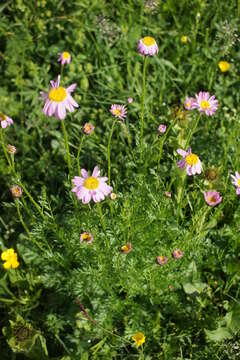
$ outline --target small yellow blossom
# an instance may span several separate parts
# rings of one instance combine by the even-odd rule
[[[132,338],[135,342],[137,347],[138,347],[144,343],[145,343],[145,337],[143,333],[141,332],[137,332]]]
[[[182,44],[184,44],[188,42],[188,37],[186,35],[182,35],[180,40]]]
[[[1,257],[1,258],[4,262],[3,267],[6,269],[14,268],[12,269],[14,269],[18,267],[19,265],[17,253],[14,252],[14,249],[11,248],[7,250],[2,252]]]
[[[111,200],[115,200],[117,197],[116,193],[113,193],[113,191],[110,195]]]
[[[228,71],[229,71],[230,67],[230,63],[229,63],[226,61],[220,61],[218,64],[218,66],[221,72],[224,73]]]

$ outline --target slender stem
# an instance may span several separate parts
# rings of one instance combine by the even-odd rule
[[[77,156],[77,165],[79,176],[81,176],[81,170],[79,162],[80,158],[80,155],[83,143],[85,136],[83,135],[80,142],[78,149]]]
[[[174,125],[175,125],[176,121],[177,120],[173,121],[172,122],[170,125],[171,126],[168,126],[167,130],[162,139],[161,137],[160,139],[159,155],[158,160],[158,168],[159,168],[162,155],[163,146],[167,137],[168,134]]]
[[[194,134],[198,125],[201,115],[200,113],[199,115],[196,119],[194,124],[191,130],[189,131],[185,146],[185,149],[187,149]]]
[[[15,202],[17,209],[18,216],[21,223],[24,229],[27,234],[27,235],[30,239],[31,234],[30,236],[30,232],[25,223],[22,217],[20,209],[18,200],[16,199],[15,198]]]
[[[184,171],[182,182],[182,184],[179,191],[178,196],[178,207],[177,216],[178,222],[180,217],[181,212],[183,196],[184,194],[185,184],[187,176],[185,172]]]
[[[145,55],[144,59],[143,68],[142,86],[142,90],[141,107],[141,112],[140,129],[140,159],[142,162],[143,154],[143,138],[144,120],[144,104],[145,96],[146,78],[146,70],[147,58]]]
[[[61,121],[63,133],[64,134],[65,148],[66,153],[67,157],[67,161],[69,173],[70,178],[72,178],[72,168],[70,152],[69,148],[68,137],[66,129],[64,120]]]
[[[4,138],[4,134],[2,128],[0,130],[1,141],[1,145],[6,159],[9,165],[10,170],[11,172],[12,166],[11,161],[8,154],[5,144]]]
[[[99,214],[100,219],[104,232],[106,231],[106,227],[103,214],[102,212],[102,208],[100,203],[97,203],[97,207]]]
[[[109,136],[107,152],[108,164],[108,182],[110,186],[111,178],[111,159],[110,155],[111,145],[111,141],[115,125],[116,121],[116,119],[113,123]]]
[[[29,199],[32,203],[36,209],[43,219],[45,219],[44,213],[43,212],[39,205],[38,205],[29,192],[26,188],[24,184],[20,181],[18,182],[19,186],[21,186],[28,197]]]

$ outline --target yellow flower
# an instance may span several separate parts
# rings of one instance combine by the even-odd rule
[[[5,261],[3,265],[4,268],[7,269],[13,268],[14,269],[18,267],[19,265],[17,253],[14,252],[14,249],[11,248],[7,250],[2,252],[1,257],[2,260]]]
[[[218,64],[218,66],[221,72],[224,73],[228,71],[229,71],[230,67],[230,63],[229,63],[226,61],[220,61]]]
[[[137,332],[132,338],[135,342],[137,347],[138,347],[144,343],[145,343],[145,337],[143,333],[141,332]]]
[[[182,44],[183,44],[187,43],[188,39],[189,38],[185,35],[182,35],[180,40]]]

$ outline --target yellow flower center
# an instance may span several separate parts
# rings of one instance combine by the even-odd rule
[[[155,45],[155,39],[152,37],[146,36],[148,37],[144,37],[142,40],[143,44],[147,46],[151,46]]]
[[[84,187],[88,189],[89,190],[96,190],[94,189],[98,188],[99,184],[99,180],[96,178],[92,176],[90,177],[88,177],[84,182]]]
[[[6,115],[2,113],[0,113],[0,121],[2,121],[6,120]]]
[[[70,58],[70,56],[69,52],[63,52],[62,54],[62,58],[66,60]]]
[[[187,155],[185,160],[186,160],[187,165],[196,165],[198,163],[199,159],[197,155],[193,154],[188,154],[190,155]]]
[[[181,43],[183,44],[187,42],[188,41],[188,37],[183,35],[181,38]]]
[[[59,88],[53,88],[49,91],[48,96],[50,100],[57,102],[61,102],[67,97],[67,93],[66,89],[62,87],[57,87]]]
[[[205,100],[202,100],[200,104],[201,108],[204,109],[209,109],[210,108],[210,104],[209,101]]]
[[[240,188],[240,179],[238,179],[237,183]]]
[[[114,111],[113,111],[115,115],[120,116],[121,115],[121,111],[118,109],[114,109]]]
[[[91,236],[87,233],[86,233],[82,235],[82,239],[85,240],[90,241],[91,240]]]
[[[216,202],[217,198],[216,200],[216,196],[212,195],[211,195],[208,197],[208,201],[211,202]]]

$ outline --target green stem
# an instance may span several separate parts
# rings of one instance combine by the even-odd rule
[[[168,134],[172,128],[175,124],[176,121],[172,121],[172,122],[169,127],[168,127],[166,132],[163,137],[163,138],[160,139],[159,155],[158,160],[158,170],[159,168],[162,155],[163,146],[167,137]]]
[[[198,125],[201,115],[200,113],[199,115],[196,119],[194,124],[192,128],[189,132],[186,142],[185,146],[185,150],[187,150],[188,147],[192,138],[192,137],[194,134]]]
[[[61,121],[63,133],[64,134],[65,148],[66,153],[67,157],[67,161],[69,173],[70,179],[72,178],[72,168],[70,152],[69,148],[68,137],[66,129],[64,120]]]
[[[5,145],[4,134],[2,128],[0,129],[1,131],[0,130],[1,141],[1,145],[6,159],[9,165],[10,172],[11,172],[12,166],[11,161],[9,156]]]
[[[142,90],[141,107],[141,111],[140,128],[140,160],[142,163],[143,153],[143,138],[144,120],[144,104],[145,96],[146,78],[146,70],[147,58],[145,55],[144,60],[143,69],[142,86]]]
[[[42,218],[45,219],[44,213],[43,212],[39,205],[38,205],[29,192],[26,188],[24,184],[20,181],[18,182],[19,186],[21,186],[31,202],[34,206]]]
[[[116,119],[113,123],[109,136],[107,152],[108,164],[108,183],[110,186],[111,178],[111,159],[110,155],[111,145],[111,141],[115,125],[116,121]]]
[[[20,209],[18,200],[16,199],[15,198],[15,202],[17,209],[18,216],[21,223],[28,237],[30,238],[31,234],[30,236],[30,232],[25,223],[22,217]]]
[[[102,212],[102,208],[100,203],[97,203],[97,207],[99,214],[100,219],[104,232],[106,231],[106,227],[103,214]]]
[[[77,156],[77,165],[79,176],[81,176],[81,170],[79,162],[80,158],[80,155],[83,143],[85,136],[82,136],[78,149]]]

